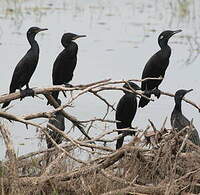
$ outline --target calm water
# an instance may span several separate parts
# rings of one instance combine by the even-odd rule
[[[17,63],[29,48],[29,45],[26,39],[26,31],[31,26],[38,26],[42,28],[46,28],[50,29],[44,33],[38,34],[36,38],[40,46],[40,60],[37,68],[30,82],[30,87],[42,87],[51,85],[51,72],[53,63],[57,55],[62,49],[60,39],[63,33],[68,32],[73,32],[79,34],[86,34],[88,38],[83,38],[77,41],[79,45],[78,62],[72,82],[72,84],[84,84],[95,81],[111,78],[114,80],[140,78],[145,64],[149,57],[158,50],[157,38],[160,32],[167,29],[183,29],[182,33],[178,34],[171,39],[169,43],[172,49],[172,54],[169,66],[164,80],[160,87],[161,90],[175,93],[176,90],[182,88],[188,89],[193,88],[193,92],[186,97],[199,104],[200,94],[199,64],[200,38],[200,17],[199,13],[200,3],[198,0],[187,0],[181,4],[177,1],[167,0],[163,1],[133,0],[50,0],[28,0],[24,1],[10,0],[0,1],[0,45],[1,67],[0,78],[1,76],[0,89],[1,94],[7,93],[13,71]],[[167,115],[169,118],[174,105],[173,98],[162,96],[156,103],[152,103],[143,109],[138,109],[133,125],[144,129],[148,124],[148,118],[155,122],[156,127],[160,127]],[[18,154],[23,154],[45,146],[38,146],[37,134],[35,128],[30,127],[27,131],[24,125],[13,122],[13,123],[6,122],[13,134],[13,138]],[[91,95],[84,95],[78,101],[74,102],[74,108],[67,109],[68,112],[75,115],[81,120],[85,120],[97,117],[101,117],[106,113],[106,108],[105,104]],[[9,112],[20,115],[52,109],[46,105],[46,100],[27,98],[23,102],[15,101],[11,103],[15,105]],[[183,111],[189,119],[194,118],[194,124],[200,130],[199,113],[191,106],[185,103],[183,105]],[[120,91],[114,92],[109,91],[103,94],[112,104],[117,102],[122,95]],[[97,128],[92,130],[91,134],[97,134],[101,132],[98,127],[102,128],[102,124],[96,124]],[[107,118],[114,119],[114,112],[111,112]],[[73,133],[75,137],[80,135],[77,129]],[[66,122],[67,129],[71,127],[71,123]],[[4,151],[1,150],[0,158],[4,157]],[[166,127],[170,127],[169,120]],[[107,128],[114,128],[110,124]],[[66,100],[62,97],[62,101]]]

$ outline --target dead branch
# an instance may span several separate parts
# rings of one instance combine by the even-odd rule
[[[48,138],[49,139],[50,139],[53,144],[57,149],[61,151],[65,154],[70,158],[80,163],[87,164],[85,162],[72,156],[72,155],[63,148],[58,145],[51,137],[47,132],[48,131],[44,130],[43,131]]]
[[[53,192],[71,194],[115,194],[119,193],[146,194],[176,194],[183,192],[200,193],[198,190],[199,184],[200,148],[187,139],[189,133],[186,128],[179,132],[165,128],[166,118],[159,132],[153,122],[149,121],[153,130],[156,146],[149,149],[143,144],[143,137],[148,135],[147,130],[139,130],[130,143],[118,150],[113,149],[114,142],[120,136],[111,135],[120,130],[116,129],[98,128],[98,134],[95,133],[91,138],[87,135],[91,127],[95,127],[96,123],[101,123],[106,126],[108,124],[116,123],[117,121],[104,118],[97,118],[81,121],[64,110],[71,105],[81,96],[89,93],[100,99],[107,107],[107,112],[115,109],[113,105],[104,98],[100,93],[101,91],[112,90],[128,90],[116,85],[128,82],[123,80],[113,81],[109,79],[84,85],[78,85],[68,88],[64,86],[56,86],[45,88],[36,88],[34,93],[44,95],[53,107],[46,112],[33,113],[28,115],[24,114],[20,116],[4,111],[0,111],[0,117],[38,128],[40,132],[52,141],[54,148],[33,152],[17,157],[16,156],[9,133],[2,128],[1,129],[8,153],[8,159],[4,162],[0,162],[3,167],[9,167],[9,173],[15,180],[9,180],[7,172],[2,177],[1,189],[8,188],[10,192],[16,192],[14,189],[20,186],[18,194],[25,192],[32,194],[40,193],[49,194]],[[68,134],[60,130],[51,124],[40,124],[32,119],[42,118],[51,119],[58,110],[76,127],[89,139],[77,138],[75,139]],[[51,91],[63,91],[74,92],[63,105],[58,105],[51,95]],[[62,144],[57,144],[48,133],[47,128],[60,134],[67,142]],[[20,94],[16,92],[8,95],[0,96],[0,103],[20,98]],[[191,152],[182,153],[183,147],[188,147]],[[130,92],[136,93],[140,96],[144,96],[141,92],[130,90]],[[197,105],[190,101],[185,100],[189,103],[199,109]],[[175,95],[162,92],[162,95],[167,95],[172,97]],[[133,129],[126,128],[119,131],[125,131]],[[102,142],[108,142],[108,146],[104,146]],[[10,181],[15,184],[10,187]],[[133,81],[141,82],[143,80],[132,80]],[[49,156],[51,160],[46,163]],[[25,168],[27,173],[22,172]],[[190,128],[192,131],[192,122]],[[63,191],[58,191],[62,188]]]
[[[14,148],[13,143],[11,139],[11,135],[9,130],[4,126],[6,125],[0,124],[0,129],[4,142],[6,146],[6,156],[8,157],[10,177],[15,177],[13,178],[17,177],[17,173],[16,168],[17,163],[16,154]]]
[[[57,167],[60,162],[65,156],[66,155],[65,152],[63,152],[59,154],[54,161],[51,162],[45,169],[43,175],[42,173],[42,177],[46,177],[45,176],[50,174],[52,170],[53,170]]]
[[[17,167],[17,162],[16,155],[11,137],[10,131],[4,126],[6,125],[0,124],[0,130],[6,146],[6,155],[8,158],[8,179],[10,180],[8,180],[10,187],[9,192],[10,190],[10,194],[13,194],[17,192],[18,187],[18,183],[16,181],[17,176],[18,178]]]
[[[183,100],[188,103],[192,105],[193,106],[198,109],[199,113],[200,111],[200,106],[199,106],[195,103],[190,100],[189,100],[184,97]],[[175,97],[175,95],[167,92],[161,91],[161,94],[164,95],[171,97]]]
[[[110,79],[106,79],[106,80],[99,81],[84,85],[79,85],[71,87],[72,88],[66,87],[61,85],[44,88],[35,88],[34,90],[35,94],[42,94],[44,95],[49,94],[54,91],[68,91],[81,90],[81,92],[76,95],[76,96],[72,98],[70,102],[74,101],[76,99],[81,95],[82,95],[87,92],[92,90],[92,93],[96,94],[101,91],[106,90],[128,90],[121,87],[108,87],[106,86],[120,84],[128,82],[123,80],[119,81],[110,81]],[[0,103],[4,103],[4,102],[13,100],[20,99],[20,95],[19,91],[14,93],[0,96]],[[143,79],[131,79],[127,81],[132,81],[141,82],[147,80],[160,80],[163,78],[147,78]],[[192,105],[199,110],[200,110],[200,107],[196,104],[190,100],[188,100],[185,98],[183,98],[183,100]],[[174,97],[174,94],[169,93],[161,91],[162,96],[163,95],[166,95],[172,97]],[[140,96],[144,97],[152,101],[154,100],[152,99],[150,99],[137,91],[133,91]],[[112,107],[109,103],[102,99],[106,104]]]
[[[105,104],[113,110],[115,111],[116,110],[113,106],[112,104],[111,106],[110,102],[109,104],[107,100],[100,95],[95,92],[92,90],[89,91],[92,93],[97,97],[104,102],[105,102]]]
[[[113,151],[113,149],[106,147],[101,146],[97,146],[93,144],[89,144],[83,141],[73,139],[65,133],[57,128],[51,124],[48,123],[48,124],[47,128],[48,127],[52,130],[57,132],[61,135],[68,141],[70,141],[71,144],[81,149],[85,150],[87,150],[83,148],[83,146],[85,147],[98,149],[108,151]],[[91,140],[88,142],[93,142],[97,140],[95,139]],[[88,151],[88,150],[86,151],[94,153],[92,152],[94,151]]]
[[[84,129],[81,125],[81,123],[74,117],[70,115],[63,110],[66,106],[66,104],[64,105],[59,106],[59,105],[54,99],[51,95],[46,94],[45,97],[47,98],[48,102],[54,106],[56,112],[57,111],[61,111],[61,112],[65,118],[66,118],[72,122],[83,134],[84,135],[89,139],[91,139],[87,134]]]
[[[105,193],[101,194],[104,195],[108,195],[125,194],[136,194],[140,195],[153,194],[157,195],[164,194],[165,191],[163,186],[158,187],[156,186],[157,187],[151,186],[147,186],[137,185],[134,187],[127,187],[119,190],[115,190]]]
[[[97,85],[101,83],[108,82],[110,81],[110,79],[106,79],[106,80],[99,81],[84,85],[80,85],[72,87],[67,87],[60,85],[55,85],[51,87],[43,88],[33,88],[34,90],[34,94],[37,95],[41,94],[46,95],[44,94],[49,94],[54,91],[66,91],[81,90],[87,88],[91,86]],[[14,93],[8,94],[0,96],[0,103],[4,103],[4,102],[13,100],[20,99],[20,92],[16,92]]]

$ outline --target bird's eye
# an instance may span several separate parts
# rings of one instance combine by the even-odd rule
[[[160,39],[163,39],[165,37],[162,35],[161,34]]]

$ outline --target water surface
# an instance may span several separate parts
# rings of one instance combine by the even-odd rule
[[[182,2],[169,0],[162,1],[134,0],[89,0],[85,1],[77,0],[28,0],[24,1],[12,0],[8,0],[0,2],[0,37],[1,75],[0,90],[1,94],[7,93],[10,82],[15,66],[28,49],[29,45],[26,39],[26,31],[31,26],[38,26],[42,28],[46,28],[50,29],[44,33],[38,34],[36,38],[40,46],[40,58],[38,66],[30,82],[30,87],[45,87],[51,85],[51,74],[53,62],[58,54],[62,49],[60,39],[63,33],[68,32],[73,32],[79,34],[86,34],[88,38],[83,38],[77,41],[79,46],[78,61],[72,84],[84,84],[109,78],[115,80],[140,78],[145,64],[150,57],[159,49],[157,42],[157,38],[160,32],[167,29],[175,30],[182,28],[183,32],[174,36],[169,43],[172,49],[172,54],[165,78],[160,87],[163,91],[174,92],[180,88],[191,89],[195,90],[186,96],[198,104],[200,99],[199,58],[200,47],[199,43],[200,21],[199,11],[200,2],[197,0],[187,0]],[[137,126],[142,129],[148,125],[148,119],[152,119],[157,127],[161,126],[166,116],[170,117],[174,104],[173,98],[163,96],[155,103],[151,103],[143,109],[139,109],[133,122],[133,126]],[[89,94],[81,97],[78,101],[74,102],[74,107],[66,110],[81,120],[87,120],[96,117],[103,117],[106,111],[106,105],[95,97]],[[38,146],[37,134],[35,128],[31,127],[27,130],[24,125],[14,122],[12,123],[6,122],[12,132],[14,141],[18,154],[23,154],[45,146]],[[38,98],[33,99],[28,97],[22,101],[13,101],[12,104],[15,105],[9,112],[19,115],[42,111],[52,109],[46,105],[46,99],[42,100]],[[194,125],[200,130],[199,113],[193,107],[183,102],[183,111],[189,119],[194,118]],[[117,91],[101,93],[112,104],[116,105],[123,92]],[[95,135],[101,132],[98,127],[105,127],[100,124],[96,124],[96,128],[92,129],[91,134]],[[108,114],[108,119],[114,119],[114,111]],[[76,128],[73,134],[74,137],[81,135]],[[66,124],[67,130],[71,127],[71,123],[67,121]],[[107,128],[114,128],[114,125],[108,125]],[[66,100],[61,94],[61,100],[66,101]],[[166,127],[170,127],[169,120],[168,121]],[[5,155],[1,152],[1,158]],[[46,120],[39,120],[40,123]]]

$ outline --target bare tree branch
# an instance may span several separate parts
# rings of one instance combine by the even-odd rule
[[[8,158],[9,164],[10,176],[11,178],[11,176],[15,178],[16,176],[17,178],[17,172],[16,167],[17,161],[16,154],[14,148],[13,143],[11,139],[11,135],[9,130],[4,126],[6,125],[0,124],[0,130],[4,141],[6,146],[6,155]]]

